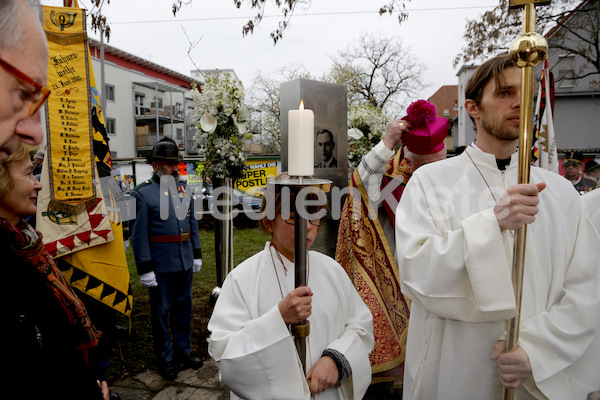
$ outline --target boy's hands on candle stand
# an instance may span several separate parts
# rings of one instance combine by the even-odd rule
[[[297,324],[307,319],[311,314],[312,305],[311,305],[313,293],[308,286],[301,286],[291,291],[284,299],[279,302],[279,310],[286,324]]]
[[[312,395],[318,394],[337,384],[339,377],[339,370],[332,357],[327,356],[323,356],[316,362],[306,375],[306,378],[309,384],[310,391]]]

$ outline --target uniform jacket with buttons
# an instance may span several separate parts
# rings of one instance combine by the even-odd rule
[[[166,186],[161,190],[159,178],[155,174],[151,179],[146,181],[136,187],[131,193],[136,202],[136,218],[131,228],[131,242],[139,275],[147,272],[164,273],[183,271],[192,268],[194,259],[202,258],[197,220],[194,217],[194,203],[191,192],[186,194],[191,198],[190,205],[182,219],[178,219],[182,205],[182,197],[186,192],[187,188],[185,182],[177,182],[178,195],[173,195]],[[151,243],[150,237],[156,235],[163,236],[180,235],[189,232],[189,241],[173,243]],[[164,221],[160,216],[160,203],[163,192],[168,192],[169,217]],[[178,213],[174,212],[177,207]]]

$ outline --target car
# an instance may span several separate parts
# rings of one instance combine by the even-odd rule
[[[200,201],[202,205],[202,211],[208,211],[208,207],[207,198],[208,194],[212,192],[212,186],[209,182],[207,185],[206,181],[204,184],[194,184],[188,185],[188,188],[191,192],[194,200],[196,202]]]
[[[262,203],[262,196],[254,196],[250,195],[238,188],[233,188],[233,208],[242,211],[247,211],[251,210],[257,212],[260,210]],[[205,185],[202,190],[202,202],[204,211],[213,211],[213,190],[212,185]]]
[[[246,195],[249,195],[255,197],[264,197],[264,192],[266,191],[266,187],[250,187],[245,191]]]
[[[248,210],[259,211],[261,207],[262,203],[262,197],[258,196],[254,196],[250,195],[243,191],[237,188],[233,188],[234,198],[234,205],[236,197],[238,201],[242,205],[241,209]]]

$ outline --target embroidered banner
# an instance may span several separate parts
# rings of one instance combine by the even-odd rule
[[[82,211],[82,207],[90,208],[95,206],[95,188],[92,181],[94,179],[93,158],[91,151],[92,138],[89,107],[90,102],[88,73],[87,36],[85,29],[85,14],[83,10],[67,8],[44,7],[44,25],[49,47],[48,86],[53,92],[46,105],[46,119],[48,142],[48,156],[50,168],[50,188],[52,196],[50,206],[51,211],[62,211],[72,214]]]
[[[110,307],[128,316],[131,314],[133,299],[123,241],[122,223],[115,202],[123,194],[111,175],[112,164],[106,131],[87,42],[84,11],[74,4],[74,8],[44,7],[44,25],[50,48],[49,75],[49,86],[53,91],[55,102],[47,106],[46,121],[49,149],[42,173],[42,189],[38,202],[37,227],[44,235],[44,242],[49,253],[55,257],[61,257],[60,268],[71,285]],[[83,193],[92,195],[91,199],[85,201]],[[71,169],[77,173],[67,173],[64,169]]]
[[[46,106],[46,116],[47,152],[42,179],[43,188],[38,199],[37,229],[44,233],[44,241],[51,255],[55,257],[113,240],[113,233],[108,219],[104,217],[107,213],[99,182],[96,178],[94,158],[92,151],[92,134],[89,81],[89,65],[85,24],[85,12],[77,8],[44,7],[44,26],[49,44],[48,86],[52,91],[51,100]]]

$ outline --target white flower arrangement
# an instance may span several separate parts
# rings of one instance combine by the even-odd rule
[[[348,158],[350,169],[353,170],[358,166],[363,156],[367,154],[383,137],[390,119],[384,114],[382,110],[366,103],[348,107],[348,140],[349,144],[348,149]]]
[[[229,178],[236,179],[242,177],[246,162],[246,158],[242,151],[242,140],[252,138],[251,133],[247,132],[246,123],[248,119],[248,113],[245,103],[245,95],[243,87],[239,80],[234,79],[228,74],[220,74],[216,77],[212,75],[207,75],[205,83],[202,88],[202,92],[194,85],[191,92],[195,107],[192,113],[192,125],[199,129],[196,138],[196,145],[199,150],[199,154],[205,158],[205,167],[202,174],[212,178]]]

